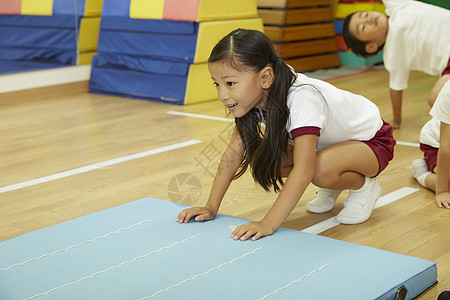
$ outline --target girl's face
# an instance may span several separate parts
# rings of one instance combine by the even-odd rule
[[[230,66],[228,63],[218,62],[209,63],[208,68],[217,91],[219,98],[233,115],[234,117],[238,118],[243,116],[249,112],[253,107],[265,109],[265,100],[268,94],[268,87],[265,83],[264,77],[262,73],[264,69],[260,72],[256,73],[250,69],[245,67],[239,71]]]
[[[362,11],[354,14],[351,18],[349,25],[349,32],[358,39],[364,42],[376,42],[381,45],[385,42],[387,34],[388,28],[388,19],[386,15],[382,13],[375,11]]]

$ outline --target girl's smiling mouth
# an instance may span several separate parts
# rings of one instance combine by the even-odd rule
[[[234,104],[226,105],[227,106],[229,111],[232,111],[235,107],[236,105],[237,107],[237,103]]]

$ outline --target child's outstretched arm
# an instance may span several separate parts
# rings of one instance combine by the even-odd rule
[[[244,144],[237,129],[235,127],[233,133],[227,148],[221,159],[216,175],[207,203],[204,207],[192,207],[181,211],[177,218],[177,222],[182,223],[187,223],[194,216],[196,221],[201,221],[212,220],[218,212],[221,202],[235,174],[241,163],[244,151]]]
[[[402,107],[403,91],[401,90],[396,90],[390,89],[390,94],[393,113],[393,120],[391,126],[392,124],[393,129],[399,129],[401,125],[402,119]]]
[[[250,222],[246,224],[240,225],[236,228],[232,234],[232,238],[243,241],[253,236],[252,240],[256,240],[261,237],[273,234],[278,229],[295,207],[305,190],[313,178],[315,170],[317,135],[302,135],[294,138],[294,146],[293,155],[294,165],[277,199],[274,204],[262,220],[258,222]]]
[[[437,163],[436,186],[436,195],[435,200],[438,207],[444,207],[450,210],[450,192],[449,187],[450,157],[450,125],[443,122],[441,122],[440,131],[440,145],[438,153]]]

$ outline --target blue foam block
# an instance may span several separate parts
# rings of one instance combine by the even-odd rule
[[[196,50],[196,46],[199,27],[199,23],[194,22],[163,20],[137,19],[131,19],[127,17],[103,16],[101,21],[98,48],[98,53],[113,53],[123,55],[131,55],[139,57],[177,61],[193,63]]]
[[[182,62],[172,62],[160,60],[161,61],[125,55],[118,55],[110,53],[100,53],[93,58],[91,74],[89,85],[90,92],[119,96],[182,105],[184,101],[189,69],[189,64]]]
[[[77,42],[75,30],[80,27],[81,17],[74,17],[69,15],[47,16],[17,15],[0,15],[0,58],[3,62],[0,66],[0,73],[6,73],[14,71],[24,71],[55,66],[69,66],[76,64],[77,52]]]
[[[177,215],[184,207],[173,203],[151,198],[145,198],[124,205],[108,209],[23,235],[0,243],[0,299],[239,299],[395,299],[397,288],[403,285],[408,289],[407,299],[411,299],[435,282],[437,277],[436,264],[432,262],[333,239],[281,228],[274,235],[255,241],[240,242],[230,239],[231,227],[247,221],[240,218],[218,215],[214,221],[182,224],[175,221]]]

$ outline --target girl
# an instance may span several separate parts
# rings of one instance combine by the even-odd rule
[[[276,52],[270,40],[260,31],[237,29],[223,38],[213,49],[208,62],[209,70],[220,99],[234,116],[236,125],[228,146],[223,155],[207,204],[203,207],[193,207],[182,211],[176,220],[181,223],[187,222],[193,217],[198,221],[212,220],[217,213],[221,202],[232,180],[238,178],[250,167],[254,179],[268,192],[272,187],[280,195],[262,220],[241,225],[234,230],[231,237],[243,241],[253,236],[252,241],[276,231],[294,208],[310,182],[320,187],[316,198],[306,205],[310,212],[321,213],[331,210],[340,192],[345,189],[351,189],[345,207],[336,217],[340,223],[355,224],[363,222],[369,218],[375,202],[381,194],[381,189],[375,178],[386,166],[393,157],[394,140],[391,125],[382,122],[377,106],[365,98],[336,88],[328,83],[297,74],[282,60],[276,56]],[[261,128],[261,121],[266,124],[265,129]]]
[[[424,159],[418,159],[414,160],[410,167],[410,171],[418,182],[423,186],[430,189],[436,193],[435,200],[438,207],[444,207],[450,210],[450,81],[447,81],[438,96],[430,112],[433,118],[424,125],[420,134],[420,148],[424,153]]]

